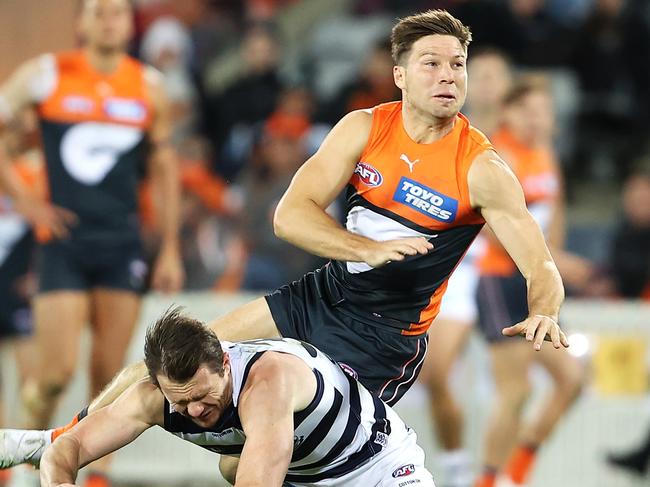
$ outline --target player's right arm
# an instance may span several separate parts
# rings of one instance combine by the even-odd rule
[[[350,179],[369,138],[372,122],[372,114],[364,110],[348,113],[332,130],[317,152],[299,169],[277,207],[274,218],[274,229],[277,236],[313,254],[336,260],[359,262],[365,262],[374,267],[393,261],[403,260],[406,255],[425,254],[433,247],[423,237],[409,238],[379,242],[347,231],[325,211],[341,192]]]
[[[22,64],[0,87],[0,189],[11,197],[17,210],[32,224],[43,226],[49,229],[55,237],[65,237],[68,232],[68,226],[74,223],[76,219],[73,213],[35,198],[16,176],[11,169],[5,142],[2,136],[4,129],[20,112],[33,106],[37,101],[42,92],[47,89],[47,81],[44,77],[44,63],[46,58],[39,57]]]
[[[135,384],[121,395],[113,404],[87,417],[46,449],[40,464],[41,485],[47,487],[61,486],[74,484],[79,468],[130,443],[151,426],[164,424],[163,409],[164,399],[161,391],[146,379]]]

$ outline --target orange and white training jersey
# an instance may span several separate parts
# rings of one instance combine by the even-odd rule
[[[492,147],[486,137],[472,126],[462,114],[457,115],[453,131],[432,144],[418,144],[408,136],[402,123],[402,102],[394,102],[375,106],[369,139],[347,188],[347,231],[378,241],[423,236],[435,246],[427,255],[408,256],[402,261],[375,268],[365,263],[333,261],[326,267],[326,292],[333,301],[356,318],[400,329],[402,334],[415,335],[425,333],[439,310],[441,298],[446,288],[448,278],[484,224],[483,218],[471,208],[467,178],[469,167],[477,156]]]
[[[528,209],[544,233],[548,230],[554,212],[560,186],[559,176],[556,162],[551,151],[545,148],[531,148],[518,141],[506,128],[499,130],[492,139],[495,147],[501,156],[509,165],[518,179],[522,187]],[[488,244],[478,263],[481,275],[487,275],[508,276],[517,271],[516,265],[500,244],[492,239],[487,239]]]
[[[36,105],[40,121],[49,185],[49,195],[53,203],[71,210],[78,216],[79,222],[71,230],[73,239],[133,238],[138,233],[137,202],[137,183],[144,170],[147,150],[147,133],[151,125],[153,116],[152,104],[148,94],[147,72],[149,68],[132,58],[124,55],[114,72],[107,74],[98,72],[92,67],[83,51],[74,51],[53,55],[44,55],[41,59],[41,78],[33,81],[37,87]]]

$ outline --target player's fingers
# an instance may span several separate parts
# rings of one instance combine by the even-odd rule
[[[526,341],[533,341],[536,333],[541,321],[539,317],[534,316],[527,319],[526,322]]]
[[[506,336],[516,336],[521,334],[525,329],[525,321],[516,324],[512,326],[508,327],[502,329],[502,334]]]
[[[549,333],[550,337],[550,341],[551,341],[555,349],[559,349],[561,346],[560,333],[560,329],[558,325],[554,323],[550,328]]]
[[[538,326],[535,334],[534,345],[534,349],[539,351],[540,350],[551,325],[551,322],[548,320],[541,320]]]
[[[569,346],[569,342],[564,331],[560,330],[560,341],[562,345],[566,348],[570,347]]]
[[[67,209],[60,207],[55,207],[54,209],[57,215],[64,223],[72,225],[77,223],[78,219],[77,215],[73,212]]]

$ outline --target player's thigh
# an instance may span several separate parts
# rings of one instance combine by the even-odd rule
[[[119,289],[106,289],[100,288],[92,290],[93,324],[93,357],[104,362],[106,366],[116,372],[122,365],[124,357],[135,328],[139,314],[141,302],[141,296],[135,292]]]
[[[499,391],[503,392],[517,388],[524,389],[528,387],[528,379],[529,369],[534,359],[534,351],[531,343],[517,337],[510,340],[497,342],[489,344],[489,351],[494,381],[496,386]]]
[[[425,455],[423,450],[416,442],[416,435],[412,429],[396,449],[391,449],[388,455],[382,463],[382,467],[379,472],[376,468],[373,476],[377,477],[370,485],[375,485],[379,487],[432,487],[435,485],[431,473],[425,468]]]
[[[221,474],[226,481],[234,485],[235,480],[237,472],[239,461],[239,457],[234,457],[226,455],[221,455],[219,462],[219,469]]]
[[[37,357],[41,365],[40,370],[48,375],[62,373],[71,373],[76,366],[78,354],[79,342],[82,329],[88,323],[90,314],[90,294],[84,291],[68,290],[62,290],[40,294],[35,297],[33,303],[33,312],[35,328],[35,345],[37,352]]]
[[[262,297],[245,304],[226,314],[209,322],[208,325],[217,335],[221,340],[238,341],[265,338],[272,338],[281,336],[267,303],[266,299]]]
[[[432,382],[438,382],[446,379],[454,363],[462,351],[473,328],[471,323],[445,319],[435,321],[429,333],[428,349],[423,368],[420,374],[419,380],[426,385]]]

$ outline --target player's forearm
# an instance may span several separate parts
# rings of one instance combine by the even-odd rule
[[[73,484],[76,478],[79,467],[80,469],[79,452],[80,448],[77,440],[67,435],[63,435],[58,439],[56,443],[46,449],[40,464],[40,474],[41,486],[46,487],[55,487],[64,484]]]
[[[561,277],[555,264],[550,257],[539,262],[526,277],[528,285],[528,299],[529,315],[541,315],[548,316],[557,321],[559,313],[560,307],[564,299],[564,289]]]
[[[262,449],[254,448],[250,448],[247,450],[245,446],[240,459],[236,475],[235,487],[281,487],[285,478],[290,460],[291,454],[291,449],[286,451],[277,444],[277,448],[272,449],[266,448]],[[273,441],[267,444],[273,444]]]
[[[157,150],[155,157],[155,167],[153,176],[154,192],[157,196],[158,212],[160,216],[161,228],[161,250],[169,249],[174,251],[178,250],[180,211],[181,187],[177,161],[175,153],[171,147],[165,147]]]
[[[335,260],[355,262],[365,262],[365,252],[374,241],[370,239],[351,233],[345,229],[328,214],[314,203],[310,201],[303,204],[279,205],[274,218],[274,229],[276,236],[313,254]]]

